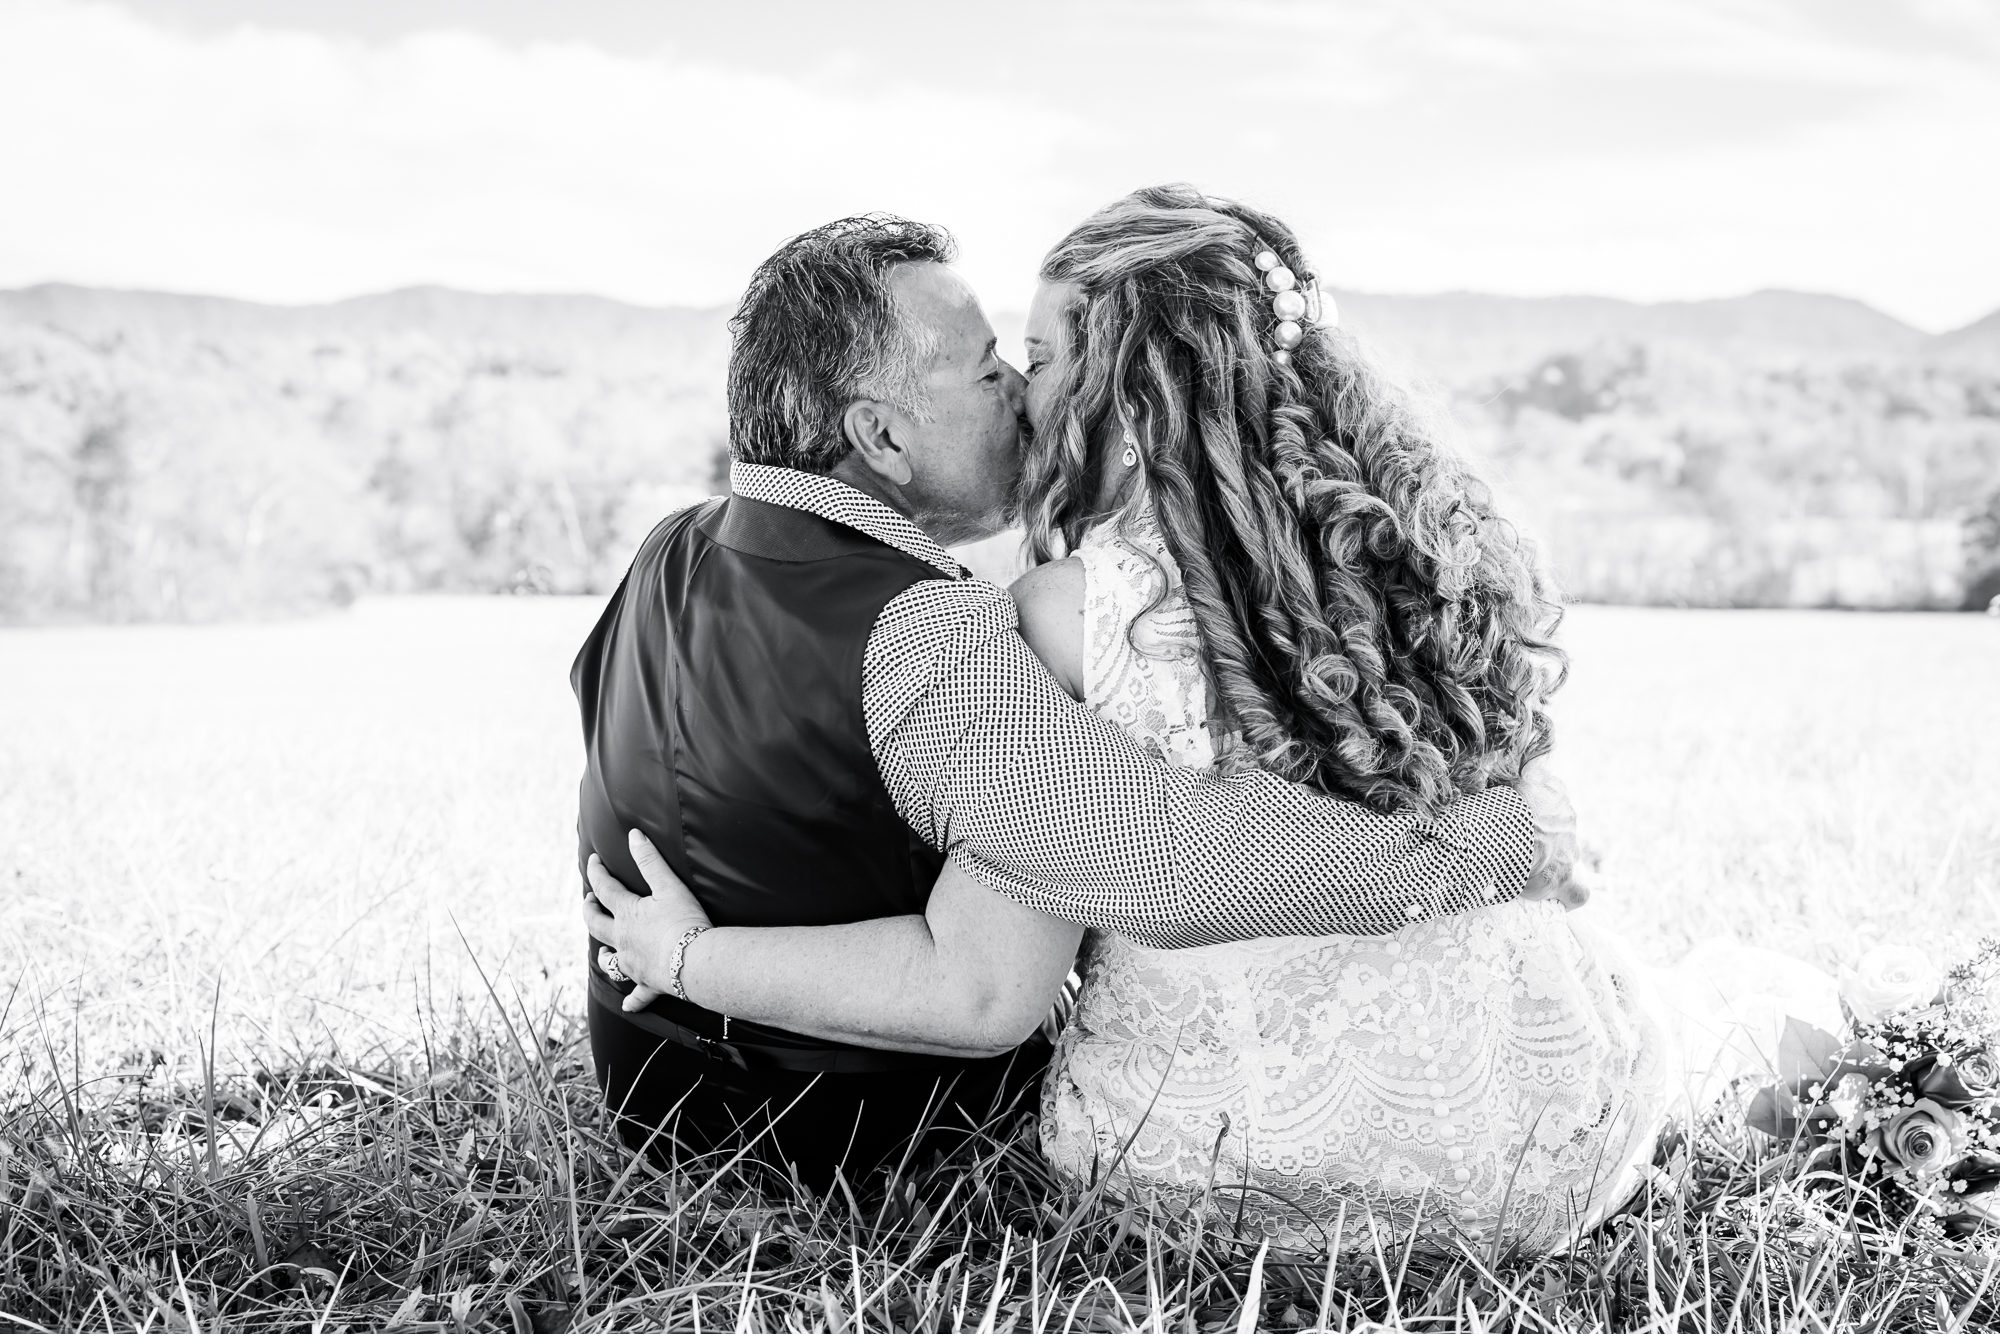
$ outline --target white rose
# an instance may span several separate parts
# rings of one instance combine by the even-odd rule
[[[1902,1168],[1919,1174],[1934,1174],[1947,1168],[1964,1148],[1966,1137],[1964,1123],[1956,1113],[1929,1099],[1924,1099],[1894,1115],[1874,1132],[1869,1141],[1869,1149],[1893,1168]]]
[[[1924,951],[1909,946],[1889,945],[1870,950],[1843,975],[1840,986],[1841,997],[1859,1022],[1872,1023],[1897,1012],[1928,1004],[1935,998],[1942,982],[1942,971]]]

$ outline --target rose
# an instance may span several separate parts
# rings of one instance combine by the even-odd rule
[[[1890,945],[1870,950],[1841,978],[1840,995],[1858,1022],[1873,1023],[1890,1014],[1931,1002],[1937,995],[1942,980],[1941,971],[1923,951],[1908,946]]]
[[[1893,1168],[1900,1167],[1915,1173],[1936,1173],[1949,1166],[1965,1145],[1965,1129],[1957,1113],[1930,1099],[1926,1098],[1892,1115],[1870,1135],[1867,1149]]]
[[[2000,1093],[2000,1065],[1989,1051],[1976,1051],[1948,1062],[1940,1055],[1916,1078],[1917,1088],[1923,1096],[1957,1107],[1990,1100]]]

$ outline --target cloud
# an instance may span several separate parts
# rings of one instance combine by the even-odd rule
[[[1936,327],[1974,319],[1999,300],[1988,257],[2000,213],[2000,181],[1978,159],[2000,118],[2000,13],[1983,0],[1918,0],[1891,13],[1872,0],[1459,0],[1412,6],[1396,0],[1119,0],[913,16],[894,4],[710,6],[698,25],[594,2],[564,9],[558,41],[542,6],[446,2],[368,9],[317,0],[171,0],[181,27],[105,4],[0,1],[0,179],[8,183],[0,284],[63,278],[305,301],[420,281],[493,289],[589,290],[644,301],[725,302],[779,238],[843,213],[879,207],[950,225],[962,238],[966,272],[994,307],[1019,309],[1041,251],[1087,210],[1140,183],[1184,179],[1276,209],[1307,236],[1332,282],[1377,290],[1594,291],[1641,298],[1702,297],[1775,284],[1843,292]]]
[[[1348,285],[1401,292],[1469,288],[1533,294],[1597,292],[1648,299],[1691,298],[1783,285],[1856,295],[1935,328],[1967,321],[2000,302],[1987,236],[2000,224],[2000,178],[1974,166],[2000,122],[2000,10],[1934,0],[1902,27],[1900,12],[1838,0],[1622,0],[1446,0],[1418,7],[1382,0],[1303,5],[1266,3],[1186,6],[1199,17],[1159,22],[1194,62],[1167,86],[1192,87],[1203,50],[1216,68],[1259,70],[1248,84],[1186,112],[1238,117],[1237,154],[1206,154],[1199,180],[1234,182],[1304,223],[1324,267]],[[1119,155],[1153,163],[1188,151],[1188,140],[1142,118]]]
[[[306,31],[236,27],[208,35],[163,31],[118,8],[29,2],[0,8],[0,123],[36,128],[0,137],[0,178],[9,181],[8,225],[0,236],[0,282],[56,277],[181,287],[304,301],[412,281],[603,290],[654,299],[724,301],[778,238],[843,212],[883,207],[943,218],[991,208],[1003,181],[1032,184],[1068,127],[1059,115],[997,105],[976,95],[929,91],[918,106],[878,79],[831,92],[792,80],[654,55],[616,55],[582,42],[507,44],[470,32],[420,32],[380,44]],[[1004,119],[1008,142],[980,153]]]

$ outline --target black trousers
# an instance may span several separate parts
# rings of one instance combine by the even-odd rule
[[[974,1130],[1010,1128],[1021,1114],[1032,1113],[1051,1049],[1039,1034],[1007,1055],[982,1060],[939,1061],[934,1069],[857,1074],[811,1073],[739,1067],[635,1026],[597,999],[589,1001],[589,1027],[598,1081],[624,1141],[635,1150],[644,1148],[661,1162],[715,1154],[732,1155],[755,1137],[746,1161],[790,1168],[809,1186],[822,1192],[831,1185],[836,1167],[853,1187],[882,1167],[919,1166],[965,1143]]]

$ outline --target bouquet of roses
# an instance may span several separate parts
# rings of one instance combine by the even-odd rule
[[[1963,1238],[2000,1225],[2000,1007],[1994,985],[2000,978],[2000,939],[1988,939],[1968,961],[1943,973],[1922,951],[1896,945],[1872,951],[1841,979],[1841,999],[1850,1027],[1844,1039],[1793,1019],[1779,1047],[1780,1082],[1759,1091],[1747,1109],[1750,1127],[1807,1150],[1808,1181],[1858,1189],[1857,1206],[1890,1226],[1918,1217]]]

